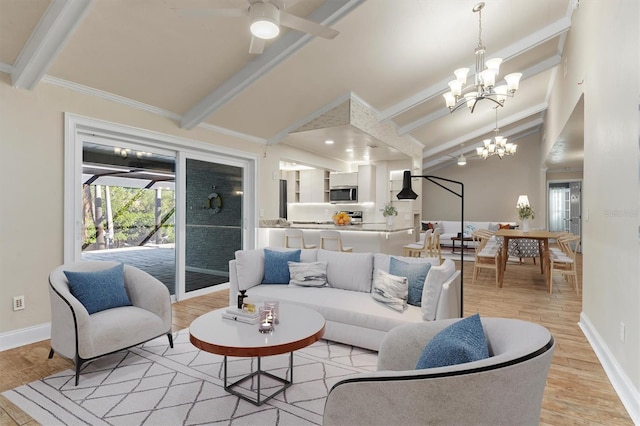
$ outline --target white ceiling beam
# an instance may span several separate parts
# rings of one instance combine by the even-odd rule
[[[180,124],[181,128],[191,129],[195,127],[217,110],[225,105],[240,93],[313,39],[313,36],[290,30],[282,37],[230,78],[223,83],[184,114]],[[315,22],[330,26],[345,16],[362,3],[365,0],[332,0],[326,1],[307,18]]]
[[[488,133],[492,132],[495,128],[495,124],[491,123],[472,132],[461,136],[455,139],[430,149],[423,152],[423,160],[441,154],[442,152],[450,150],[458,146],[471,140],[480,138]],[[544,111],[548,108],[548,104],[545,102],[526,109],[522,111],[500,119],[503,127],[524,119]]]
[[[502,136],[511,139],[511,142],[514,142],[538,131],[540,127],[543,123],[543,119],[540,117],[523,124],[506,132],[500,132]],[[430,161],[422,163],[423,172],[427,171],[433,171],[448,165],[447,163],[452,162],[453,158],[448,155],[445,155]],[[476,157],[475,146],[471,146],[464,149],[465,154],[472,152]],[[513,139],[514,135],[518,135]],[[435,167],[440,165],[442,167]]]
[[[411,132],[436,120],[444,117],[450,114],[450,110],[443,105],[444,107],[428,115],[398,128],[399,135],[404,135]],[[536,75],[554,67],[555,67],[561,63],[561,55],[555,55],[552,57],[544,60],[522,71],[522,82]]]
[[[27,42],[21,51],[11,71],[12,85],[17,88],[32,89],[37,85],[56,58],[82,20],[86,15],[95,0],[52,0]]]
[[[493,57],[501,57],[506,61],[520,55],[537,46],[560,35],[565,33],[570,29],[571,21],[569,17],[563,17],[546,27],[529,35],[507,47],[491,55]],[[386,120],[391,119],[436,96],[443,94],[447,89],[447,83],[454,77],[450,77],[435,84],[413,95],[382,112],[379,117],[380,120]],[[468,78],[472,78],[475,74],[475,63],[468,66],[470,73]],[[473,52],[470,49],[470,57]]]

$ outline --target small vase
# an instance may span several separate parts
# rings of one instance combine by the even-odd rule
[[[523,219],[522,222],[522,231],[525,232],[529,232],[530,230],[530,220],[528,219]]]
[[[386,218],[387,226],[393,226],[394,224],[394,217],[392,216],[387,216]]]

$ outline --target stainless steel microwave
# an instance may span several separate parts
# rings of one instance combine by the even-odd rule
[[[330,189],[330,203],[355,203],[358,201],[357,194],[357,187],[335,187]]]

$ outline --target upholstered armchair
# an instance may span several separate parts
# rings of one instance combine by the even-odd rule
[[[171,331],[172,320],[170,296],[167,287],[158,280],[144,271],[128,265],[124,265],[124,285],[131,305],[111,308],[90,314],[82,303],[72,295],[65,271],[78,272],[92,272],[101,271],[118,266],[118,262],[90,261],[82,261],[63,265],[52,271],[49,277],[50,285],[49,289],[51,306],[51,345],[50,358],[56,353],[74,361],[76,373],[75,384],[78,384],[80,370],[83,364],[96,358],[128,348],[166,334],[172,348],[173,342]]]
[[[438,332],[459,319],[407,324],[392,329],[383,340],[379,353],[377,372],[358,374],[338,382],[330,390],[325,404],[323,425],[412,425],[423,424],[490,425],[539,424],[543,392],[555,345],[553,337],[547,329],[540,325],[519,320],[502,318],[481,318],[488,344],[490,357],[482,360],[450,366],[416,370],[416,364],[425,346]]]

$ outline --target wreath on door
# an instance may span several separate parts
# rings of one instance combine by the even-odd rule
[[[222,207],[222,200],[220,196],[217,192],[213,192],[209,194],[208,199],[208,208],[210,211],[211,209],[213,214],[216,214],[220,212]]]

